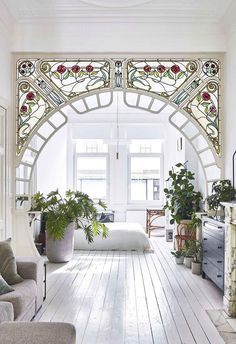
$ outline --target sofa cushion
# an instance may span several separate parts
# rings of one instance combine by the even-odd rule
[[[1,275],[0,273],[0,295],[1,295],[14,291],[14,289],[9,285],[8,284]]]
[[[10,245],[10,239],[9,239],[5,241],[0,241],[0,273],[6,282],[11,285],[14,284],[18,283],[23,281],[23,279],[18,275],[16,262],[12,249]]]
[[[2,295],[0,295],[0,301],[4,301],[11,302],[13,306],[14,310],[14,318],[15,320],[19,320],[24,317],[24,315],[32,305],[33,302],[35,308],[36,293],[37,293],[36,289],[36,285],[35,281],[31,280],[25,280],[12,286],[15,290],[13,292]]]

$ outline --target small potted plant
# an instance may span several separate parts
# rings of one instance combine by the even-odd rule
[[[175,258],[176,265],[177,264],[183,264],[184,260],[184,256],[183,251],[179,250],[175,251],[171,251],[171,253]]]
[[[232,200],[235,199],[235,191],[232,185],[231,186],[231,181],[226,179],[227,180],[221,180],[213,182],[212,187],[212,194],[207,197],[206,200],[208,207],[209,211],[213,210],[214,212],[214,217],[220,216],[224,217],[224,208],[221,204],[221,202],[227,202]]]
[[[193,247],[193,241],[191,240],[186,240],[184,245],[183,248],[184,261],[184,265],[188,268],[192,268],[191,267],[193,260],[194,256],[193,258],[193,250],[192,245]]]
[[[202,245],[200,241],[196,240],[192,243],[193,260],[192,265],[192,273],[198,275],[202,274],[201,273],[201,267],[202,249]]]
[[[46,252],[48,259],[52,262],[65,262],[70,260],[73,254],[74,234],[74,229],[84,230],[87,241],[89,242],[93,242],[93,237],[100,234],[105,238],[108,234],[108,230],[105,224],[100,223],[97,219],[98,216],[97,205],[106,210],[106,205],[100,201],[96,204],[89,197],[87,194],[77,191],[68,190],[64,197],[56,190],[51,192],[46,196],[39,192],[32,196],[31,207],[31,211],[39,211],[43,213],[45,219],[46,233]]]

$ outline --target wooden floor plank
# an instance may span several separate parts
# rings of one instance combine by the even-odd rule
[[[107,291],[108,281],[109,281],[111,268],[112,267],[113,255],[114,253],[110,251],[111,252],[107,252],[107,255],[106,260],[101,278],[97,289],[98,289],[96,296],[96,302],[93,302],[93,304],[88,321],[87,326],[84,332],[83,341],[82,339],[83,344],[89,344],[94,343],[98,335],[98,333],[100,325],[101,316],[106,295]],[[79,323],[78,326],[80,325]]]
[[[217,288],[211,283],[191,274],[191,270],[176,265],[170,254],[171,245],[162,238],[152,236],[151,240],[154,248],[154,254],[149,253],[116,251],[75,251],[72,261],[66,264],[59,264],[47,263],[47,298],[34,321],[61,321],[74,323],[77,330],[77,344],[199,344],[222,344],[223,341],[206,313],[206,309],[213,309],[222,308],[222,296]]]
[[[96,343],[101,344],[109,344],[109,338],[112,325],[112,319],[114,311],[115,299],[116,290],[117,286],[117,279],[119,267],[119,252],[115,252],[113,258],[112,266],[110,272],[110,277],[108,283],[107,290],[105,298],[101,315],[101,319],[100,323],[99,330],[96,341]]]
[[[126,275],[125,298],[125,344],[135,344],[139,343],[138,328],[137,306],[135,292],[135,279],[133,266],[132,259],[132,252],[127,252],[126,255],[127,255],[126,266]]]
[[[153,259],[153,255],[147,254],[146,253],[145,258],[147,261],[148,268],[153,282],[153,286],[154,290],[157,300],[159,300],[161,294],[163,299],[167,303],[165,307],[167,308],[168,306],[171,311],[173,320],[174,320],[178,333],[182,343],[194,344],[195,342],[190,329],[186,320],[183,312],[174,294],[171,286],[169,282],[161,265],[156,266]],[[169,317],[164,317],[165,313],[162,315],[164,327],[166,327],[166,331],[168,331],[168,327]],[[161,315],[163,311],[162,306],[162,302],[159,307]],[[167,325],[165,324],[167,321]]]
[[[153,335],[150,322],[150,319],[147,306],[145,290],[144,288],[143,281],[140,264],[137,252],[132,252],[133,265],[135,282],[135,292],[137,308],[138,325],[139,341],[141,343],[145,344],[145,343],[149,344],[153,343]],[[161,341],[165,335],[163,332],[163,336],[160,337]]]
[[[156,244],[159,249],[155,249],[155,253],[159,258],[161,262],[162,262],[169,279],[175,280],[175,288],[181,290],[184,295],[184,299],[182,299],[182,303],[188,301],[189,308],[192,310],[194,317],[197,321],[199,326],[197,326],[197,322],[195,325],[197,330],[196,333],[197,337],[195,337],[197,343],[201,344],[204,343],[212,343],[223,344],[224,342],[220,336],[218,332],[205,311],[192,291],[189,287],[186,281],[182,276],[181,269],[183,270],[185,266],[177,266],[173,261],[172,257],[169,255],[164,255],[161,250],[161,246]],[[195,327],[191,327],[192,330]]]
[[[155,270],[154,275],[150,275],[150,267],[147,266],[147,261],[143,254],[139,254],[139,258],[141,263],[141,270],[142,272],[148,306],[148,308],[153,335],[154,343],[161,343],[174,342],[174,340],[176,344],[181,344],[181,340],[175,323],[170,309],[164,294],[162,291],[161,286],[155,277],[157,276],[156,272]]]

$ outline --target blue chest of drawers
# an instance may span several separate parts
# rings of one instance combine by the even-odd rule
[[[217,221],[208,217],[203,217],[202,228],[202,247],[203,251],[202,272],[203,279],[206,276],[212,280],[220,289],[224,290],[224,242],[225,226],[224,222]]]

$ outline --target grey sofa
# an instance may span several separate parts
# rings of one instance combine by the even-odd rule
[[[13,311],[13,307],[12,303],[8,302],[0,302],[0,343],[3,344],[76,344],[76,334],[75,327],[71,324],[66,323],[32,322],[12,322],[14,316]]]
[[[17,258],[17,266],[19,275],[24,278],[24,281],[17,284],[13,285],[14,291],[0,296],[0,344],[76,344],[76,333],[75,328],[72,324],[64,323],[54,323],[44,322],[40,323],[30,321],[41,306],[43,301],[43,292],[44,288],[43,284],[44,276],[44,261],[41,257]]]
[[[17,259],[17,269],[20,276],[24,279],[22,282],[12,285],[15,290],[12,292],[6,294],[0,295],[0,302],[2,301],[11,303],[13,307],[14,317],[14,321],[30,321],[35,315],[38,310],[41,306],[43,302],[44,284],[43,286],[44,276],[44,260],[40,257],[22,257]]]

